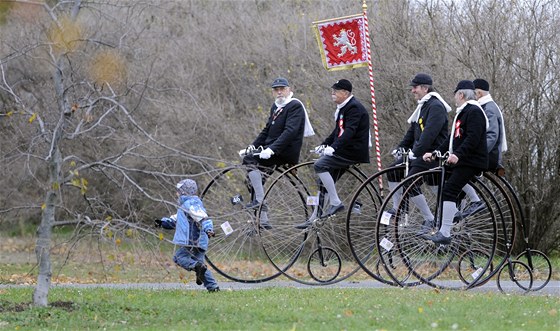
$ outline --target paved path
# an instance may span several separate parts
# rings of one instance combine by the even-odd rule
[[[273,280],[268,282],[251,284],[252,283],[222,282],[219,283],[221,290],[239,290],[258,289],[274,287],[299,288],[305,289],[325,287],[328,288],[390,288],[392,287],[373,280],[355,281],[343,281],[331,285],[321,286],[310,286],[291,281]],[[59,284],[53,285],[53,288],[60,287],[85,288],[93,288],[97,287],[125,289],[173,289],[196,290],[205,290],[204,288],[193,283],[184,284],[182,283],[129,283],[125,284]],[[549,295],[560,296],[560,281],[556,280],[551,280],[547,286],[539,291],[529,293],[532,295]],[[495,279],[482,286],[468,290],[475,292],[494,292],[499,293]],[[6,285],[0,284],[0,288],[15,287],[23,287],[31,285]],[[459,282],[450,281],[450,285],[458,286]],[[429,286],[423,285],[417,288],[432,289]],[[512,282],[510,285],[515,286]]]

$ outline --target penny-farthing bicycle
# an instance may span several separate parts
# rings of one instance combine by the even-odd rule
[[[352,255],[347,239],[345,213],[341,212],[327,217],[324,212],[329,204],[327,196],[313,168],[314,161],[310,161],[291,167],[273,181],[266,192],[264,202],[267,206],[271,229],[258,228],[264,250],[273,265],[288,278],[301,283],[311,285],[322,285],[331,284],[346,279],[360,269]],[[332,174],[335,180],[338,194],[346,208],[359,214],[361,206],[357,203],[350,205],[350,200],[355,190],[367,177],[357,166],[353,166]]]

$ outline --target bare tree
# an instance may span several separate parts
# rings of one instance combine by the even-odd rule
[[[141,217],[143,199],[174,206],[167,198],[175,182],[183,175],[201,173],[210,168],[207,159],[191,154],[157,138],[160,128],[147,126],[150,115],[143,113],[159,102],[165,102],[167,91],[159,87],[157,68],[157,51],[142,46],[141,37],[151,35],[146,29],[152,13],[162,9],[140,1],[103,3],[75,0],[57,2],[35,3],[14,0],[10,28],[3,32],[2,57],[0,64],[4,135],[9,144],[2,145],[4,164],[19,167],[8,171],[24,182],[9,190],[8,198],[17,203],[7,203],[3,213],[10,215],[31,215],[40,211],[41,219],[37,232],[36,247],[38,278],[32,302],[39,306],[46,306],[52,273],[50,253],[52,226],[62,219],[99,221],[91,223],[136,223]],[[35,15],[29,16],[39,24],[24,25],[19,14],[31,11]],[[44,192],[44,196],[24,196],[33,191]],[[191,121],[183,120],[182,125],[189,126]],[[154,32],[160,35],[165,31]]]

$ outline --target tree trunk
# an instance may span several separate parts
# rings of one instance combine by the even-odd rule
[[[41,220],[41,223],[37,231],[37,239],[35,251],[37,259],[39,270],[37,285],[33,294],[33,305],[44,307],[48,305],[48,295],[50,287],[52,273],[51,266],[50,251],[52,228],[55,221],[56,206],[60,199],[60,191],[62,183],[62,158],[60,147],[65,125],[66,115],[71,113],[65,93],[64,78],[64,57],[60,55],[56,63],[56,67],[53,73],[53,82],[57,99],[57,103],[60,116],[57,125],[54,127],[52,136],[51,149],[47,158],[49,179]],[[74,0],[70,15],[73,21],[77,17],[81,4],[81,0]]]
[[[55,220],[55,207],[59,198],[60,190],[60,174],[62,161],[61,152],[55,143],[52,156],[49,161],[49,186],[46,195],[45,203],[42,214],[41,223],[37,231],[37,239],[35,251],[39,269],[39,273],[37,281],[37,285],[33,294],[33,302],[35,306],[48,306],[48,294],[50,286],[52,273],[51,268],[50,249],[52,226]]]

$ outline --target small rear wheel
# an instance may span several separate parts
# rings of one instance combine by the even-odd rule
[[[326,283],[331,282],[339,276],[342,266],[342,261],[340,256],[334,249],[327,247],[323,247],[321,248],[317,248],[309,257],[307,268],[309,275],[315,280],[320,283]]]
[[[531,289],[532,291],[536,291],[540,290],[546,286],[550,280],[552,276],[552,268],[551,263],[548,257],[543,253],[537,250],[531,249],[523,252],[516,257],[516,260],[520,261],[524,263],[530,268],[533,278],[533,285]]]
[[[497,279],[497,287],[502,293],[509,294],[525,294],[531,290],[533,283],[533,277],[529,267],[524,262],[513,260],[505,264],[499,271]]]

